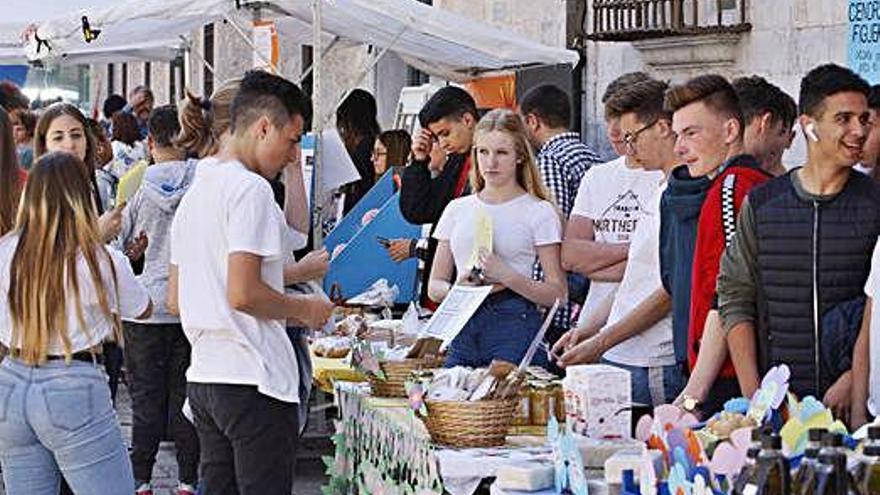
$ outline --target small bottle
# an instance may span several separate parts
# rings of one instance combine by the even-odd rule
[[[821,446],[822,437],[826,430],[815,428],[808,431],[808,442],[801,462],[793,477],[792,484],[792,495],[814,495],[816,486],[816,467]]]
[[[782,452],[782,441],[780,436],[776,434],[763,437],[762,448],[757,461],[757,493],[764,495],[791,495],[791,475],[789,462]]]
[[[818,457],[816,495],[847,495],[849,486],[849,473],[847,469],[847,459],[846,452],[843,447],[843,435],[835,432],[827,432],[823,438],[823,444]]]
[[[868,495],[880,494],[880,426],[873,426],[868,428],[868,439],[863,451],[863,459],[860,466],[861,478],[858,482],[858,493]]]

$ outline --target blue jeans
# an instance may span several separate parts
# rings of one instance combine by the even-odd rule
[[[676,364],[659,367],[637,367],[616,363],[602,358],[601,363],[611,365],[629,371],[631,375],[631,391],[633,403],[654,406],[665,404],[671,404],[681,392],[686,384],[686,379],[681,370],[680,366]]]
[[[494,358],[518,365],[541,326],[543,318],[536,305],[518,294],[506,290],[489,296],[483,303],[449,346],[445,367],[461,366],[478,367],[488,366]],[[532,365],[547,366],[546,352],[537,350],[532,360]]]
[[[76,494],[131,495],[134,488],[132,468],[116,415],[112,405],[106,375],[97,365],[78,361],[67,364],[62,361],[50,361],[40,366],[31,366],[8,356],[0,365],[0,461],[7,494],[57,494],[62,474]]]

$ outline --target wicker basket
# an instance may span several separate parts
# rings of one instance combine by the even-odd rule
[[[462,401],[434,401],[426,400],[427,416],[422,418],[434,442],[440,444],[460,448],[493,447],[504,445],[506,436],[511,426],[516,405],[516,400]]]
[[[376,397],[406,397],[405,382],[410,378],[412,371],[423,369],[441,368],[444,363],[444,359],[435,357],[426,357],[428,358],[408,359],[401,361],[383,361],[379,363],[381,369],[385,376],[385,381],[371,374],[369,377],[372,395]]]

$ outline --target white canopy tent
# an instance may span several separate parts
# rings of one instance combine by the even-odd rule
[[[281,35],[309,42],[313,25],[313,0],[276,0],[256,2],[243,0],[145,0],[134,5],[116,0],[41,0],[39,11],[44,12],[42,21],[27,17],[36,10],[32,1],[12,0],[12,18],[0,24],[0,51],[19,40],[28,24],[36,23],[38,36],[49,43],[51,52],[44,48],[37,52],[37,44],[32,41],[22,51],[31,59],[54,58],[65,63],[82,63],[129,59],[168,60],[181,45],[181,38],[203,24],[231,16],[238,19],[247,14],[243,7],[259,7],[263,17],[276,18]],[[575,52],[534,42],[514,33],[412,0],[322,0],[320,26],[327,39],[337,38],[342,42],[367,44],[397,53],[409,63],[433,75],[456,81],[471,79],[484,72],[540,65],[575,63],[578,57]],[[89,44],[83,39],[81,18],[86,15],[91,27],[102,31],[98,38]],[[51,5],[52,9],[44,9],[43,3]],[[54,15],[59,9],[64,14]]]
[[[339,43],[373,45],[378,51],[371,61],[374,65],[387,50],[396,53],[408,63],[431,75],[458,82],[473,79],[488,72],[510,70],[534,66],[564,64],[574,65],[579,58],[576,52],[535,42],[517,34],[412,0],[143,0],[134,5],[115,0],[40,0],[51,5],[51,9],[39,7],[44,17],[42,22],[27,17],[35,8],[25,3],[34,0],[11,0],[14,13],[10,21],[0,24],[0,63],[11,57],[26,57],[30,60],[53,60],[62,63],[93,63],[132,60],[167,60],[173,58],[181,47],[186,46],[190,32],[204,24],[226,19],[251,43],[240,26],[255,17],[274,19],[281,36],[315,47],[314,78],[315,131],[320,137],[325,113],[321,111],[327,103],[319,99],[322,84],[321,63],[324,47]],[[96,39],[87,43],[82,32],[84,15],[92,29],[101,31]],[[36,25],[36,33],[23,45],[19,40],[27,25]],[[321,213],[318,209],[314,219],[316,244],[320,244]],[[315,183],[319,183],[320,167],[316,167]],[[317,147],[315,162],[321,162]]]

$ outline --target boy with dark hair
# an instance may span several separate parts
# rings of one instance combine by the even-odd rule
[[[785,171],[782,161],[783,152],[790,147],[794,137],[793,127],[797,116],[797,106],[792,97],[762,77],[754,75],[733,80],[732,85],[737,94],[745,125],[743,136],[745,150],[761,163],[761,168],[774,176],[782,175]]]
[[[191,366],[187,372],[188,395],[201,448],[201,475],[206,493],[285,494],[292,492],[292,473],[299,433],[299,379],[295,352],[285,330],[285,320],[307,328],[321,327],[331,315],[332,304],[321,296],[284,294],[284,262],[292,251],[293,240],[281,209],[276,203],[268,180],[277,176],[295,154],[311,107],[308,97],[293,83],[264,71],[248,71],[231,106],[231,136],[225,149],[208,164],[200,165],[198,178],[181,201],[172,224],[168,303],[171,308],[179,308],[183,328],[192,346]]]
[[[711,314],[721,254],[735,233],[735,219],[744,198],[751,188],[772,178],[754,157],[745,153],[744,140],[745,120],[738,96],[732,85],[721,76],[708,75],[695,78],[667,93],[667,104],[674,112],[673,125],[678,135],[677,151],[687,165],[674,170],[663,218],[667,243],[661,247],[664,282],[673,292],[673,325],[677,359],[694,372],[706,328],[718,320]],[[679,397],[679,403],[692,413],[702,402],[702,411],[709,415],[721,409],[728,399],[740,395],[732,365],[728,364],[718,380],[713,376],[698,398],[685,393]],[[724,355],[711,363],[719,367],[724,363]],[[725,352],[724,346],[712,346],[712,351]]]
[[[840,350],[844,337],[828,330],[823,320],[828,310],[861,296],[868,275],[872,250],[880,232],[880,187],[851,167],[861,158],[870,116],[867,104],[869,85],[851,70],[830,63],[811,70],[801,81],[799,122],[807,138],[807,164],[752,190],[740,210],[736,235],[723,256],[718,283],[719,309],[742,392],[749,397],[759,387],[760,375],[770,367],[784,363],[791,369],[790,390],[799,396],[819,396],[840,417],[845,417],[850,407],[851,372],[829,367],[821,357],[829,347]],[[841,351],[848,359],[853,354]]]
[[[582,143],[578,133],[570,131],[571,107],[568,96],[562,89],[552,85],[541,85],[532,89],[524,96],[520,105],[520,111],[533,148],[536,152],[537,164],[544,182],[567,221],[574,206],[574,202],[583,177],[592,164],[598,163],[600,159],[586,144]],[[552,343],[570,328],[570,306],[566,304],[560,307],[548,332],[548,341]],[[541,280],[543,276],[540,264],[536,263],[533,275],[536,280]]]
[[[741,206],[743,199],[755,181],[764,182],[768,176],[749,168],[739,169],[729,167],[721,174],[733,176],[730,184],[721,184],[721,210],[718,209],[718,179],[708,194],[700,219],[700,229],[707,228],[698,232],[697,251],[702,254],[700,262],[695,259],[688,348],[691,353],[690,365],[691,373],[686,387],[675,403],[691,411],[701,403],[700,412],[704,415],[710,415],[721,409],[726,400],[741,395],[733,367],[729,360],[725,335],[714,301],[707,307],[707,298],[713,297],[721,253],[706,243],[713,229],[717,234],[717,222],[724,217],[725,204],[735,217]],[[796,105],[793,99],[775,86],[758,76],[736,79],[732,84],[736,91],[746,124],[743,140],[744,152],[757,160],[762,170],[768,173],[772,170],[784,172],[781,159],[793,136],[792,126],[796,115]],[[726,232],[734,232],[728,224]],[[717,247],[722,243],[713,243]]]
[[[737,96],[729,82],[720,75],[711,74],[698,76],[668,90],[665,99],[667,111],[673,112],[673,129],[677,136],[676,151],[684,165],[673,170],[661,202],[661,270],[664,286],[672,295],[673,332],[676,360],[683,368],[687,365],[689,352],[688,345],[691,305],[692,282],[694,271],[698,230],[703,204],[715,178],[727,167],[742,162],[750,162],[747,166],[754,165],[754,158],[739,156],[743,154],[742,133],[744,123]]]
[[[607,103],[621,89],[652,79],[642,72],[623,74],[609,84],[602,99],[605,104],[605,117],[607,138],[618,158],[604,164],[592,166],[585,173],[578,190],[566,227],[562,249],[562,263],[565,270],[587,277],[590,283],[577,323],[579,327],[586,326],[590,318],[594,323],[589,327],[598,329],[604,324],[616,291],[625,271],[631,238],[644,212],[644,206],[651,197],[663,173],[656,171],[647,171],[627,158],[619,111]]]
[[[420,131],[413,139],[411,164],[404,169],[401,176],[400,199],[401,212],[407,221],[417,225],[436,224],[447,205],[454,199],[470,193],[469,174],[472,164],[471,151],[474,129],[479,119],[475,101],[465,90],[451,85],[438,90],[425,104],[419,113]],[[422,295],[424,302],[428,302],[426,293],[437,242],[433,237],[429,236],[426,249],[421,257],[425,263],[422,278]],[[445,162],[431,160],[431,151],[435,140],[447,157]],[[415,252],[415,241],[411,241],[410,252]]]
[[[177,316],[168,313],[165,303],[168,286],[169,236],[172,221],[178,205],[194,178],[196,161],[185,161],[186,152],[174,146],[173,140],[180,131],[176,108],[171,105],[155,108],[148,119],[149,134],[147,140],[153,164],[146,171],[140,188],[124,207],[121,233],[115,242],[119,248],[127,248],[127,255],[139,258],[133,251],[138,250],[144,254],[144,266],[139,278],[155,301],[153,314],[148,320],[124,321],[125,343],[125,359],[132,401],[132,441],[131,458],[138,495],[152,495],[151,479],[156,456],[169,417],[177,455],[179,479],[178,495],[194,494],[198,479],[198,438],[192,424],[183,416],[182,409],[186,396],[186,370],[190,363],[190,347]]]
[[[605,321],[597,326],[581,326],[556,346],[556,352],[562,353],[561,362],[564,366],[601,361],[630,371],[632,378],[632,396],[634,402],[656,405],[670,403],[684,386],[684,377],[675,360],[672,343],[672,324],[670,314],[670,296],[661,283],[659,260],[659,202],[668,175],[679,162],[674,150],[675,140],[671,125],[671,114],[664,109],[663,102],[667,84],[659,81],[648,80],[621,88],[605,103],[609,110],[619,115],[628,159],[646,170],[659,171],[650,199],[644,200],[642,215],[633,234],[624,275],[612,303],[597,310]]]
[[[871,87],[868,96],[868,104],[870,116],[869,133],[864,146],[862,158],[859,163],[854,166],[855,169],[867,175],[876,177],[878,170],[877,166],[880,159],[880,85],[875,85]]]

